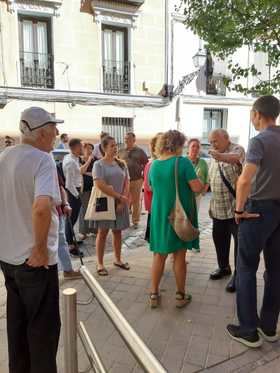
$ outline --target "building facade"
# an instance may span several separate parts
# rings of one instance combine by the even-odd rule
[[[140,144],[147,146],[148,140],[154,133],[172,128],[180,129],[190,137],[197,137],[206,143],[209,131],[215,128],[224,128],[228,130],[232,138],[246,147],[252,132],[250,124],[250,108],[254,99],[227,90],[223,83],[223,77],[229,74],[226,61],[220,61],[205,50],[204,43],[184,26],[183,9],[177,6],[183,1],[175,0],[0,0],[0,137],[6,135],[19,137],[18,126],[20,114],[25,108],[33,105],[41,106],[65,120],[64,124],[60,126],[60,131],[89,140],[96,141],[101,130],[109,132],[122,144],[125,131],[133,130],[137,135]],[[180,94],[172,99],[167,95],[175,91],[183,76],[197,70],[192,58],[199,51],[206,52],[206,61],[192,81],[186,85]],[[243,62],[248,66],[253,62],[267,75],[266,56],[253,54],[244,46],[232,58]],[[250,84],[250,78],[244,84]]]
[[[18,136],[18,124],[21,111],[32,105],[42,106],[66,121],[59,129],[72,135],[95,140],[102,129],[111,132],[121,144],[126,130],[134,130],[143,143],[150,135],[151,131],[156,132],[169,126],[165,113],[169,103],[167,99],[158,94],[166,80],[166,3],[161,0],[130,0],[116,1],[95,0],[91,1],[81,0],[0,0],[0,25],[1,29],[0,54],[0,135]]]

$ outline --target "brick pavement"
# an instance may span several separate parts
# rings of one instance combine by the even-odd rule
[[[133,250],[124,245],[125,258],[131,263],[131,271],[122,271],[112,267],[113,258],[111,253],[107,254],[106,261],[110,274],[107,278],[98,278],[100,283],[128,320],[170,373],[212,372],[217,373],[235,372],[244,373],[254,372],[261,373],[265,371],[269,373],[279,372],[280,343],[272,344],[265,343],[262,348],[256,351],[249,350],[238,343],[231,340],[225,333],[225,325],[229,322],[236,320],[235,296],[224,292],[226,280],[214,282],[209,280],[209,273],[216,268],[216,260],[212,241],[210,235],[210,224],[206,214],[206,200],[201,211],[202,218],[201,253],[189,255],[188,278],[188,291],[193,294],[193,301],[187,308],[179,310],[174,307],[175,289],[175,283],[170,262],[168,261],[161,287],[162,293],[162,305],[159,309],[151,310],[148,305],[148,298],[152,255],[145,246],[138,247],[136,241]],[[88,306],[78,306],[79,319],[83,321],[92,339],[95,343],[105,363],[108,373],[136,373],[141,372],[135,361],[95,300]],[[2,280],[0,288],[0,373],[7,373],[7,362],[4,304],[5,300],[5,293]],[[86,300],[91,295],[83,281],[65,281],[61,279],[61,289],[68,287],[76,287],[80,300]],[[79,358],[80,370],[84,370],[89,366],[86,357],[79,344]],[[59,372],[63,373],[63,341],[61,340],[58,356]],[[95,263],[94,258],[86,258],[86,264],[95,276]],[[258,273],[258,294],[261,295],[263,291],[262,273]],[[144,229],[140,227],[138,234],[140,240]]]

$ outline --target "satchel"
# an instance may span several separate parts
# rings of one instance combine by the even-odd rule
[[[175,178],[176,194],[175,205],[171,212],[169,216],[169,221],[175,232],[179,238],[183,241],[192,241],[199,237],[199,230],[193,226],[184,209],[181,203],[179,195],[178,178],[178,170],[179,158],[177,158],[175,164]]]
[[[92,190],[90,198],[84,220],[91,220],[96,221],[107,220],[114,221],[116,220],[115,201],[113,197],[107,195],[100,190],[95,186]]]

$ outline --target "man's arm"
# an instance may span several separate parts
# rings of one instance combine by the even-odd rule
[[[143,149],[141,149],[142,151],[142,155],[141,159],[142,158],[141,162],[143,167],[144,168],[146,164],[147,164],[149,160],[147,155]]]
[[[64,214],[64,215],[71,216],[72,210],[68,202],[67,194],[63,186],[61,185],[59,186],[60,190],[61,197],[62,203],[62,210]]]
[[[27,262],[28,265],[34,267],[40,267],[48,265],[48,249],[47,245],[49,229],[50,229],[51,219],[52,202],[50,197],[46,196],[42,196],[36,198],[33,204],[32,209],[32,220],[34,239],[34,245],[32,249],[32,253]]]
[[[255,218],[260,216],[258,215],[260,214],[251,214],[245,211],[244,210],[245,204],[250,194],[252,181],[256,174],[257,170],[257,165],[256,165],[252,163],[247,163],[244,167],[243,171],[238,180],[237,185],[236,209],[237,213],[235,215],[236,222],[239,223],[241,219]]]
[[[209,153],[215,160],[231,164],[237,164],[242,163],[242,155],[239,153],[221,153],[214,150],[210,150]]]
[[[63,168],[63,170],[65,178],[65,187],[71,194],[77,198],[78,198],[79,194],[75,186],[74,185],[74,181],[75,175],[73,169],[74,164],[68,163]]]
[[[93,159],[93,155],[90,155],[87,161],[80,167],[80,171],[82,175],[85,174],[86,174],[87,168],[88,168],[90,164]]]

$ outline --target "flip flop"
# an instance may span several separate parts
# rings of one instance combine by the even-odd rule
[[[100,276],[108,276],[108,272],[106,268],[101,268],[103,269],[97,269],[97,274]]]
[[[114,263],[114,267],[115,266],[121,269],[126,270],[130,270],[130,267],[128,263],[121,263],[123,264]]]

